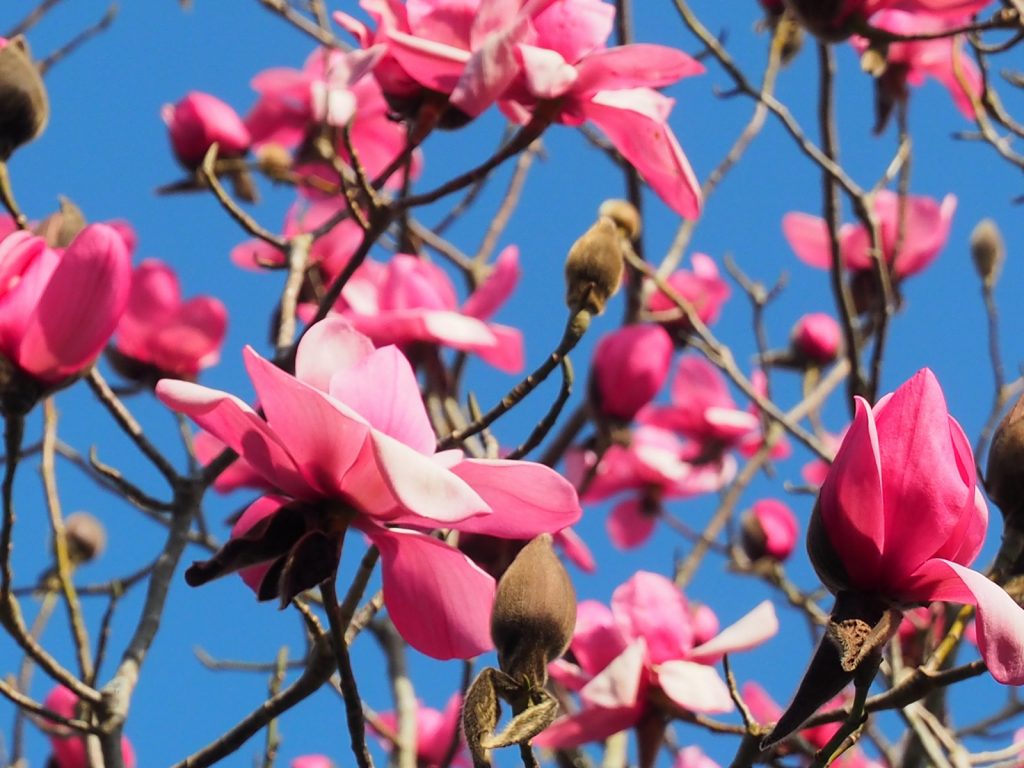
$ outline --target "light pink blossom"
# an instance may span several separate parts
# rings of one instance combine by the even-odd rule
[[[524,364],[522,336],[520,330],[488,321],[512,292],[519,278],[518,249],[510,245],[501,252],[490,275],[460,307],[451,280],[441,268],[419,257],[406,254],[396,254],[383,264],[370,260],[363,263],[345,286],[335,310],[378,345],[423,342],[445,346],[479,355],[483,360],[503,371],[519,372]]]
[[[186,168],[193,169],[199,166],[208,150],[215,143],[219,144],[219,157],[236,157],[246,155],[252,141],[249,131],[233,108],[220,99],[207,93],[192,91],[176,104],[163,106],[161,115],[168,128],[171,145],[178,160]]]
[[[101,351],[112,333],[127,303],[131,278],[130,258],[124,240],[113,228],[103,224],[94,224],[84,228],[64,251],[49,248],[42,239],[24,231],[17,231],[0,241],[0,353],[25,374],[43,385],[53,385],[86,369]]]
[[[48,733],[52,752],[52,758],[57,768],[86,768],[90,765],[83,736],[79,733],[54,725]],[[49,693],[44,702],[44,707],[55,713],[69,719],[79,717],[77,712],[78,698],[74,693],[64,686],[58,686]],[[121,737],[121,750],[126,768],[135,768],[136,758],[132,744],[125,735]]]
[[[928,197],[908,196],[905,201],[905,213],[901,214],[900,196],[888,190],[882,190],[875,194],[873,208],[879,222],[883,257],[897,279],[905,278],[923,270],[933,261],[946,243],[958,199],[950,193],[940,202]],[[798,257],[806,264],[822,269],[831,268],[831,248],[827,225],[822,218],[803,213],[788,213],[782,220],[783,233]],[[874,268],[870,253],[870,234],[862,224],[847,223],[839,229],[841,260],[844,267],[854,273]],[[900,242],[901,215],[905,216]]]
[[[170,266],[156,259],[146,259],[133,272],[128,304],[117,326],[116,351],[122,355],[152,367],[162,375],[194,380],[200,370],[218,363],[227,325],[227,312],[222,302],[212,296],[199,296],[183,303],[178,278]]]
[[[416,751],[417,765],[421,768],[438,768],[445,764],[446,757],[459,730],[462,702],[460,693],[454,693],[442,711],[424,706],[421,702],[417,702],[416,715]],[[392,712],[383,712],[378,714],[378,723],[395,734],[397,727],[397,716]],[[451,764],[455,766],[466,766],[470,763],[466,758],[464,742],[460,734],[458,748]],[[388,739],[380,739],[386,749],[390,749],[391,743]]]
[[[752,649],[775,635],[779,627],[772,604],[767,600],[716,636],[698,646],[694,641],[694,628],[687,600],[671,581],[657,574],[641,571],[614,591],[610,609],[593,600],[583,601],[578,608],[576,628],[570,648],[576,664],[561,659],[550,665],[551,677],[579,693],[582,706],[575,714],[564,716],[534,739],[536,745],[554,748],[569,747],[600,740],[639,723],[649,713],[661,711],[661,700],[667,700],[671,705],[690,712],[721,713],[734,709],[728,690],[714,666],[723,654]]]
[[[569,526],[581,516],[573,487],[548,467],[524,461],[466,459],[458,449],[435,453],[435,439],[411,365],[394,346],[374,350],[371,341],[339,318],[329,318],[307,331],[298,349],[295,376],[288,375],[247,347],[244,359],[266,419],[235,396],[191,383],[164,379],[157,386],[157,396],[173,409],[187,415],[242,456],[280,495],[259,500],[246,514],[259,517],[245,533],[230,540],[212,560],[193,565],[186,577],[195,585],[247,566],[272,565],[258,586],[260,597],[285,599],[332,577],[347,527],[361,531],[381,550],[384,602],[397,629],[413,647],[437,658],[469,657],[491,647],[488,622],[495,581],[455,549],[421,531],[443,527],[521,540]],[[301,573],[288,567],[303,561]]]
[[[626,421],[631,420],[642,407],[651,401],[661,388],[668,375],[673,349],[671,338],[660,325],[635,324],[626,326],[603,337],[596,346],[593,357],[593,392],[596,408],[601,414]]]

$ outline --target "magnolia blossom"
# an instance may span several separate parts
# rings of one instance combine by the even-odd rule
[[[576,451],[569,454],[567,472],[580,488],[585,486],[582,496],[583,501],[599,501],[621,493],[629,494],[614,506],[607,521],[607,529],[613,544],[620,548],[633,548],[642,544],[652,535],[664,499],[687,498],[719,490],[731,481],[736,472],[736,462],[732,457],[724,456],[714,461],[695,462],[686,459],[699,451],[693,443],[682,441],[669,431],[652,426],[641,426],[632,432],[628,445],[613,444],[607,448],[596,465],[597,458],[592,452]]]
[[[961,18],[968,17],[990,4],[993,0],[837,0],[833,2],[823,3],[819,0],[784,0],[785,4],[794,11],[799,19],[814,33],[827,40],[843,40],[860,27],[877,12],[892,9],[910,12],[919,16],[945,18]]]
[[[131,270],[129,254],[124,241],[115,229],[103,224],[93,224],[84,228],[65,250],[50,249],[42,238],[20,230],[9,235],[0,242],[0,353],[19,370],[42,386],[54,385],[86,369],[102,350],[114,329],[128,301]]]
[[[824,365],[836,359],[842,343],[842,333],[838,323],[832,316],[825,313],[810,313],[801,317],[794,326],[790,336],[792,349],[797,358],[818,365]]]
[[[180,163],[187,168],[193,169],[199,166],[210,147],[216,142],[219,146],[219,156],[224,157],[235,157],[245,155],[251,143],[250,133],[234,109],[218,98],[209,94],[192,91],[176,104],[163,106],[161,115],[168,128],[170,140],[175,154]]]
[[[442,269],[419,257],[406,254],[396,254],[383,264],[370,260],[365,261],[345,285],[335,310],[378,345],[423,342],[446,346],[479,355],[482,359],[503,371],[519,372],[524,365],[522,335],[519,330],[487,321],[510,295],[519,278],[518,249],[510,245],[501,252],[490,275],[460,307],[451,281]]]
[[[667,278],[667,282],[674,292],[687,301],[704,324],[711,325],[717,320],[722,306],[729,297],[731,290],[727,282],[723,280],[713,259],[705,254],[696,253],[691,256],[691,270],[680,269],[675,271]],[[664,314],[671,313],[672,319],[664,322],[670,330],[687,335],[692,329],[676,303],[665,293],[651,284],[646,309],[659,321]]]
[[[47,728],[52,752],[52,759],[57,768],[88,768],[89,764],[83,735],[55,725]],[[65,686],[58,686],[49,693],[44,702],[45,708],[68,719],[77,718],[78,697]],[[135,768],[136,759],[132,745],[126,736],[121,737],[121,749],[125,768]]]
[[[642,407],[651,401],[661,388],[667,378],[673,350],[671,338],[661,326],[648,324],[636,324],[626,326],[603,337],[595,347],[593,369],[593,400],[597,410],[601,414],[625,421],[631,420]]]
[[[561,659],[549,665],[552,678],[579,693],[582,707],[577,713],[562,717],[533,741],[536,745],[554,748],[569,747],[600,740],[671,708],[707,714],[731,711],[734,707],[728,689],[714,667],[723,654],[754,648],[775,635],[779,626],[771,603],[766,601],[712,639],[700,644],[695,644],[693,619],[686,599],[671,581],[657,574],[641,571],[614,591],[610,609],[595,601],[583,601],[578,607],[576,628],[570,648],[576,664]]]
[[[443,765],[453,742],[459,733],[462,699],[460,693],[454,693],[442,711],[424,706],[421,702],[417,702],[415,722],[416,726],[416,760],[418,768],[439,768]],[[397,732],[397,715],[392,712],[382,712],[377,715],[377,724],[389,730],[393,734]],[[469,766],[462,737],[459,734],[459,746],[450,765],[457,766]],[[390,750],[392,743],[388,738],[382,738],[381,743]],[[371,723],[371,728],[376,729]]]
[[[879,222],[882,255],[897,280],[920,272],[932,262],[946,243],[958,199],[950,193],[940,202],[928,197],[909,196],[901,203],[899,195],[889,190],[881,190],[874,195],[873,211]],[[831,269],[831,247],[827,223],[819,217],[796,212],[785,215],[782,225],[784,235],[799,258],[808,265],[822,269]],[[854,273],[873,269],[870,232],[861,224],[847,223],[838,230],[842,266]]]
[[[150,367],[160,374],[193,380],[201,369],[217,363],[226,331],[227,312],[222,302],[212,296],[200,296],[183,303],[177,276],[167,264],[156,259],[146,259],[133,272],[128,304],[118,324],[115,348],[119,355]]]
[[[958,109],[969,119],[974,120],[973,102],[980,98],[983,88],[981,75],[972,57],[963,50],[960,36],[925,40],[898,41],[889,43],[885,50],[885,70],[878,80],[883,96],[890,104],[906,99],[906,85],[920,86],[928,76],[934,78],[948,89]],[[871,26],[899,35],[909,35],[943,32],[968,22],[968,17],[943,18],[899,10],[884,10],[871,17]],[[855,35],[850,41],[861,54],[869,48],[870,40]]]
[[[290,768],[335,768],[335,764],[327,756],[318,754],[306,755],[295,758],[290,764]]]
[[[256,500],[238,522],[251,526],[235,535],[211,560],[193,565],[185,576],[193,585],[251,566],[267,567],[258,584],[259,597],[285,600],[334,576],[347,528],[363,532],[381,551],[384,602],[397,629],[412,646],[436,658],[470,657],[490,648],[489,611],[495,588],[494,580],[454,548],[422,531],[443,527],[522,540],[563,528],[578,520],[581,512],[573,487],[551,469],[532,462],[466,459],[458,449],[435,453],[435,439],[411,365],[393,345],[374,350],[371,341],[339,318],[329,318],[308,330],[298,348],[295,377],[284,372],[248,347],[244,355],[265,419],[233,395],[182,381],[162,380],[155,391],[174,410],[186,414],[245,459],[279,493]]]

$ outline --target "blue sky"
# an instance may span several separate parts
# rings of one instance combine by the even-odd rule
[[[269,316],[284,276],[239,271],[226,256],[245,235],[208,194],[156,197],[155,188],[180,177],[158,111],[190,90],[211,91],[244,113],[254,101],[250,77],[270,66],[301,66],[313,43],[254,2],[198,0],[188,12],[172,2],[123,4],[111,29],[54,68],[47,78],[53,113],[45,135],[11,159],[10,168],[17,199],[32,219],[51,212],[60,193],[77,202],[91,220],[126,218],[140,234],[136,261],[155,255],[178,268],[186,295],[214,292],[229,305],[230,325],[221,365],[203,375],[202,382],[248,398],[252,391],[239,363],[244,343],[266,352]],[[892,327],[882,390],[890,391],[923,365],[935,369],[953,413],[973,440],[984,422],[992,396],[985,318],[967,247],[969,231],[981,217],[993,216],[1003,229],[1009,255],[999,289],[1007,371],[1017,370],[1023,306],[1017,299],[1022,267],[1017,255],[1024,233],[1013,198],[1021,193],[1019,175],[986,146],[955,140],[953,133],[969,128],[941,86],[931,83],[913,92],[910,119],[914,137],[911,191],[937,198],[954,191],[960,201],[948,245],[934,265],[905,284],[905,308]],[[296,657],[302,650],[298,617],[257,603],[234,578],[190,591],[179,577],[133,704],[128,729],[144,767],[173,763],[207,743],[257,705],[266,688],[265,676],[205,670],[194,657],[197,646],[220,658],[268,662],[285,643]],[[820,211],[820,175],[772,118],[744,159],[710,200],[690,246],[717,260],[729,253],[749,275],[770,284],[785,272],[788,286],[766,315],[770,338],[780,345],[799,315],[833,307],[826,275],[798,262],[781,236],[780,219],[788,210]],[[500,244],[518,244],[526,277],[498,319],[524,328],[529,361],[537,362],[557,343],[563,324],[561,266],[570,243],[589,226],[602,199],[623,195],[622,176],[575,131],[555,126],[545,137],[546,158],[530,174],[522,203]],[[677,100],[671,123],[701,180],[719,162],[750,115],[754,104],[743,96],[725,96],[733,83],[709,60],[709,72],[668,89]],[[101,561],[82,569],[81,581],[93,583],[139,568],[158,552],[162,530],[63,463],[58,468],[65,510],[87,509],[102,517],[110,535],[110,551]],[[853,49],[840,45],[837,102],[843,163],[864,187],[877,180],[896,148],[894,129],[874,138],[871,81],[860,72]],[[61,438],[83,451],[96,444],[101,458],[159,497],[168,492],[80,385],[58,395]],[[622,554],[611,549],[604,531],[605,507],[589,508],[579,529],[597,555],[600,570],[593,577],[573,572],[579,595],[607,602],[612,590],[639,567],[667,573],[686,543],[663,528],[641,551]],[[297,755],[324,751],[344,766],[350,762],[340,699],[324,690],[282,719],[281,765]],[[797,614],[780,607],[785,634],[735,662],[741,681],[756,675],[781,702],[794,690],[810,646]],[[425,147],[423,190],[486,157],[504,126],[494,110],[459,133],[431,137]],[[764,61],[768,37],[753,31],[759,12],[753,0],[693,3],[709,28],[726,35],[727,47],[754,80]],[[28,462],[18,475],[17,583],[28,584],[40,570],[48,532],[37,474]],[[687,594],[712,606],[727,625],[768,594],[759,585],[726,574],[712,558]],[[812,45],[780,77],[779,94],[810,135],[815,136],[816,56]],[[97,18],[98,4],[59,5],[29,36],[36,55],[44,56]],[[638,3],[637,39],[699,51],[668,0]],[[715,331],[745,366],[754,352],[748,303],[736,286]],[[440,708],[458,683],[459,664],[430,662],[413,656],[413,678],[419,697]],[[391,708],[379,653],[368,636],[355,647],[356,674],[368,705],[380,710]],[[476,248],[505,186],[508,168],[499,172],[472,212],[449,235],[464,251]],[[656,197],[646,195],[645,246],[649,259],[665,252],[679,221]],[[496,428],[503,443],[518,443],[545,410],[556,389],[547,385]],[[183,461],[170,415],[142,395],[129,405],[177,463]],[[807,455],[799,449],[752,488],[743,507],[762,496],[784,498],[783,481],[796,481]],[[516,380],[472,362],[469,378],[482,403],[494,402]],[[262,185],[265,200],[252,211],[267,228],[278,229],[291,194]],[[115,619],[111,659],[116,659],[139,611],[141,592],[129,593]],[[596,338],[615,327],[622,311],[617,300],[572,357],[582,372]],[[728,761],[736,743],[678,727],[680,744],[700,743],[720,761]],[[701,498],[673,506],[674,514],[698,528],[714,508],[715,498]],[[208,519],[225,535],[221,522],[248,500],[242,493],[206,502]],[[67,663],[72,657],[61,612],[43,638]],[[15,670],[19,657],[9,640],[0,637],[0,675]],[[785,406],[797,397],[795,378],[780,373],[776,392]],[[247,766],[263,747],[259,736],[225,764]],[[810,588],[814,579],[799,549],[791,566],[797,582]],[[28,753],[33,765],[42,765],[47,746],[31,727]],[[837,399],[826,412],[826,425],[836,431],[844,425],[846,406]],[[805,524],[812,501],[795,495],[788,501]],[[354,538],[346,549],[342,570],[352,572],[360,550]],[[438,221],[447,209],[441,205],[416,213],[427,225]],[[87,604],[93,635],[104,605],[94,599]],[[7,733],[12,707],[0,701],[0,732]],[[971,686],[993,700],[1002,695],[990,683]],[[38,673],[31,692],[42,698],[49,687]],[[994,552],[1000,525],[993,523],[987,553]],[[0,29],[11,25],[16,14],[5,8]],[[354,2],[330,5],[353,13]],[[35,417],[27,439],[39,433]]]

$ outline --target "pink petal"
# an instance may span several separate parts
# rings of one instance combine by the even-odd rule
[[[783,234],[799,259],[810,266],[822,269],[829,269],[832,264],[831,247],[827,224],[822,218],[799,212],[785,214],[782,221]]]
[[[387,346],[372,352],[349,367],[338,372],[331,378],[329,391],[332,397],[344,403],[367,420],[374,429],[384,433],[425,455],[433,455],[436,438],[424,405],[415,374],[405,356],[395,346]]]
[[[656,669],[657,684],[670,700],[682,708],[694,712],[712,714],[732,711],[734,707],[728,688],[715,669],[710,666],[682,660],[673,660],[659,665]]]
[[[517,373],[523,370],[525,358],[522,333],[519,329],[493,323],[489,323],[488,329],[494,339],[493,343],[466,345],[466,351],[476,354],[485,362],[504,372],[511,373]]]
[[[565,528],[553,534],[554,543],[562,552],[563,556],[577,567],[587,573],[596,573],[596,563],[593,555],[589,548],[580,536],[571,528]]]
[[[399,63],[405,72],[423,87],[442,93],[451,93],[455,87],[471,56],[469,51],[439,42],[418,37],[395,30],[390,30],[387,35],[388,51]]]
[[[597,50],[603,48],[613,28],[615,12],[615,7],[607,3],[590,0],[562,0],[550,5],[533,19],[533,24],[537,33],[536,45],[556,51],[568,62],[575,63]]]
[[[455,465],[450,471],[463,480],[494,510],[494,514],[466,520],[456,526],[461,531],[487,534],[504,538],[531,539],[541,533],[558,531],[578,521],[582,514],[576,491],[567,480],[550,468],[533,462],[483,459],[467,459]]]
[[[553,749],[570,748],[594,741],[601,741],[619,732],[630,728],[638,722],[642,713],[640,705],[631,707],[608,708],[598,707],[588,707],[573,715],[560,718],[531,741],[538,747]]]
[[[218,493],[228,493],[239,488],[246,487],[269,491],[275,490],[273,486],[244,459],[239,457],[229,465],[227,469],[220,473],[215,481],[213,486]],[[198,461],[204,466],[208,464],[227,447],[223,442],[208,432],[200,431],[194,435],[193,443]]]
[[[287,503],[287,499],[279,496],[262,496],[246,508],[232,528],[230,534],[233,539],[242,536],[254,526],[277,511],[282,506]],[[240,569],[238,574],[246,585],[254,592],[258,593],[261,582],[273,564],[269,562]]]
[[[437,659],[470,658],[491,649],[490,612],[495,592],[495,581],[459,551],[429,536],[407,530],[371,528],[367,533],[381,551],[384,602],[390,616],[401,636],[420,652]]]
[[[572,652],[583,671],[592,676],[597,674],[607,666],[626,649],[628,643],[609,608],[594,600],[582,600],[577,607],[577,619],[571,646]]]
[[[651,662],[657,664],[669,659],[680,659],[692,647],[693,633],[685,597],[672,581],[658,574],[639,570],[635,575],[614,591],[611,603],[612,611],[625,636],[630,639],[643,638],[646,642]]]
[[[760,645],[777,634],[779,627],[778,621],[772,602],[765,600],[751,611],[707,642],[693,649],[688,655],[691,660],[708,663],[715,663],[722,655],[751,649]]]
[[[266,480],[289,495],[307,499],[317,495],[301,475],[282,439],[245,403],[232,395],[188,382],[164,379],[156,385],[156,396],[171,409],[189,416],[200,426],[237,452]]]
[[[513,293],[521,274],[518,248],[512,244],[503,249],[493,264],[489,275],[467,299],[461,309],[462,314],[485,321],[491,318]]]
[[[615,90],[642,87],[656,88],[672,84],[683,78],[704,73],[705,68],[699,61],[678,50],[665,46],[650,44],[632,44],[610,48],[591,53],[578,64],[579,79],[574,90],[576,94],[582,95],[601,90]]]
[[[531,95],[540,99],[554,99],[562,96],[573,87],[578,78],[577,69],[569,63],[556,51],[531,45],[521,44],[517,50],[521,64],[526,88]]]
[[[976,605],[979,650],[992,676],[1002,684],[1019,685],[1024,683],[1024,610],[1000,587],[980,573],[948,560],[932,559],[922,564],[904,587],[903,598],[914,601],[942,600]]]
[[[364,335],[355,330],[348,321],[338,316],[331,316],[310,327],[300,341],[296,355],[296,379],[324,392],[329,392],[331,378],[340,371],[351,369],[361,360],[370,355],[375,350],[372,342]]]
[[[79,371],[93,361],[109,339],[127,303],[131,277],[130,259],[125,243],[116,230],[102,224],[92,224],[83,229],[66,249],[41,296],[35,311],[25,330],[19,361],[21,367],[43,381],[52,382]]]
[[[645,510],[641,499],[637,497],[631,497],[615,505],[607,520],[607,530],[612,544],[620,549],[631,549],[639,546],[648,540],[652,534],[657,520],[657,515]]]
[[[516,56],[516,43],[528,32],[524,19],[503,31],[490,34],[481,46],[474,45],[474,50],[451,94],[451,103],[470,117],[476,117],[487,109],[507,88],[514,80],[520,69]]]
[[[664,113],[671,100],[650,89],[640,88],[631,90],[601,91],[595,94],[582,107],[585,116],[601,128],[615,147],[636,169],[657,195],[673,210],[685,218],[693,219],[699,216],[702,204],[702,191],[688,161],[666,121]]]
[[[635,707],[640,703],[642,686],[647,655],[644,640],[640,638],[631,643],[623,652],[581,689],[581,698],[587,706],[593,706],[609,709],[616,709],[622,707]]]
[[[673,343],[667,331],[660,325],[634,323],[601,338],[594,352],[593,376],[600,399],[600,410],[609,415],[629,420],[659,392],[667,377],[673,352]]]
[[[218,363],[220,350],[227,328],[227,310],[218,299],[208,296],[200,296],[185,302],[163,327],[158,328],[149,341],[149,348],[131,356],[151,363],[161,370],[171,374],[194,377],[200,370]],[[123,342],[119,339],[119,348],[126,352]]]
[[[449,699],[443,711],[439,712],[421,706],[418,711],[417,722],[417,751],[419,756],[429,764],[441,765],[459,728],[461,720],[462,696],[457,691]]]
[[[229,257],[233,264],[242,268],[255,270],[264,269],[266,265],[283,265],[287,262],[281,250],[263,240],[251,239],[237,245],[231,251]]]
[[[267,424],[286,446],[310,488],[316,489],[318,495],[329,497],[345,496],[346,488],[343,479],[356,461],[371,429],[359,417],[325,394],[301,382],[261,357],[249,346],[244,350],[245,364],[267,418]]]

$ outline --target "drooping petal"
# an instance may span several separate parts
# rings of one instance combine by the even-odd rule
[[[621,549],[631,549],[639,546],[648,540],[653,532],[658,516],[645,509],[642,499],[638,497],[630,497],[616,504],[612,510],[607,520],[607,530],[613,545]]]
[[[459,551],[429,536],[412,531],[372,527],[366,531],[381,551],[384,602],[390,616],[402,637],[422,653],[437,659],[470,658],[493,648],[490,636],[490,612],[495,593],[495,581]]]
[[[532,743],[539,747],[555,749],[575,747],[593,741],[602,741],[615,734],[631,727],[639,721],[642,711],[640,707],[620,707],[616,708],[590,707],[571,715],[559,719],[533,739]]]
[[[626,649],[628,642],[615,620],[614,616],[608,607],[594,600],[582,600],[577,607],[577,619],[571,646],[572,652],[583,671],[592,676],[597,674]]]
[[[782,226],[784,236],[799,259],[810,266],[822,269],[829,269],[832,263],[831,250],[827,224],[822,218],[799,212],[790,212],[783,217]]]
[[[397,30],[389,30],[387,35],[388,53],[398,61],[404,71],[423,87],[442,93],[451,93],[455,87],[471,56],[469,51],[447,44],[414,36]]]
[[[644,681],[644,673],[647,656],[646,645],[642,637],[634,641],[581,689],[580,696],[586,705],[610,709],[625,707],[637,707],[641,701],[641,691]]]
[[[614,591],[611,603],[612,612],[627,638],[633,639],[641,638],[645,639],[651,663],[657,664],[670,659],[682,658],[692,648],[693,634],[686,599],[672,581],[656,573],[645,571],[639,571]]]
[[[692,660],[710,664],[718,661],[724,654],[747,650],[758,646],[777,634],[779,626],[774,607],[771,602],[766,600],[759,604],[754,609],[710,640],[692,650],[687,656]]]
[[[585,95],[601,90],[616,90],[641,87],[656,88],[672,84],[685,77],[701,74],[706,70],[700,62],[679,50],[665,46],[650,44],[631,44],[609,48],[591,53],[577,65],[579,78],[574,89],[575,94]]]
[[[669,699],[682,708],[694,712],[713,714],[731,711],[734,707],[728,688],[713,666],[682,660],[671,660],[656,666],[656,682]]]
[[[521,273],[518,248],[514,245],[509,245],[501,251],[492,266],[492,271],[479,287],[466,299],[461,310],[462,314],[482,320],[489,320],[508,299],[518,283]]]

